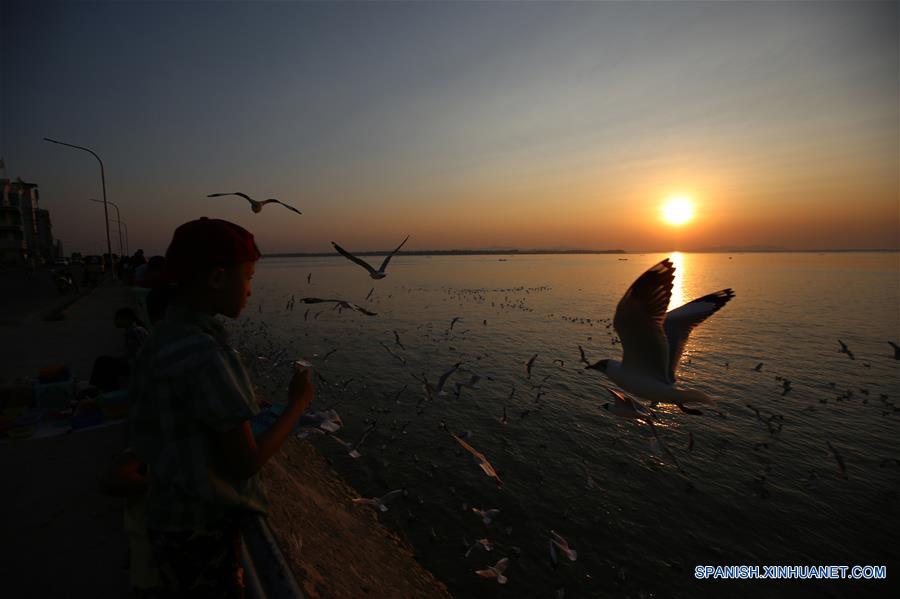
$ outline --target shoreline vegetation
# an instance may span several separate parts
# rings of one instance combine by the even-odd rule
[[[796,249],[774,248],[741,248],[729,249],[712,248],[692,250],[662,250],[628,251],[620,249],[595,250],[589,249],[480,249],[422,250],[398,251],[395,256],[476,256],[541,255],[637,255],[675,251],[687,253],[721,253],[726,254],[765,253],[891,253],[900,252],[900,248],[890,249]],[[288,252],[284,253],[264,253],[262,258],[328,257],[341,257],[338,252]],[[353,252],[357,256],[381,256],[391,252],[391,250]]]

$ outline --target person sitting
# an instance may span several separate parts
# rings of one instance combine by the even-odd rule
[[[148,333],[132,308],[124,307],[116,311],[114,321],[116,327],[125,329],[124,338],[124,353],[119,356],[100,356],[95,360],[89,382],[93,386],[105,392],[114,391],[123,388],[122,378],[128,376],[138,352]]]

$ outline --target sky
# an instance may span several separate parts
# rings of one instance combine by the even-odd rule
[[[897,2],[742,1],[550,2],[27,2],[0,0],[0,151],[8,176],[36,183],[66,252],[100,253],[105,247],[102,204],[99,165],[85,152],[42,141],[45,136],[91,148],[105,161],[107,198],[119,206],[132,250],[163,254],[175,226],[201,216],[225,218],[252,230],[263,253],[331,251],[330,240],[352,251],[391,249],[409,233],[406,249],[549,248],[656,250],[748,247],[889,249],[900,247],[900,69]],[[690,197],[695,218],[678,228],[661,220],[661,206],[676,193]],[[256,215],[240,197],[206,198],[209,193],[234,191],[293,204],[302,216],[271,204]]]

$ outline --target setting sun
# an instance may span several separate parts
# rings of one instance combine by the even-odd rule
[[[679,226],[689,222],[693,217],[693,204],[688,196],[681,195],[669,197],[662,208],[663,218],[668,224]]]

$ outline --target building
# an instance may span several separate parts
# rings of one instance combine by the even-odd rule
[[[24,182],[19,177],[14,181],[0,177],[0,189],[3,193],[0,197],[0,263],[6,266],[36,264],[51,262],[58,258],[57,244],[53,238],[51,221],[49,211],[39,208],[39,194],[37,184]]]

